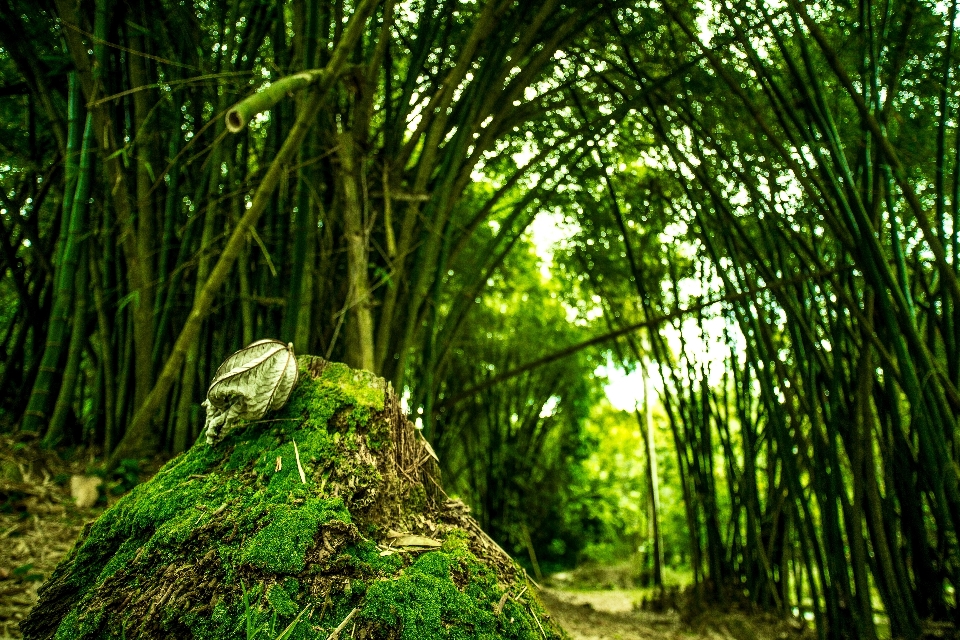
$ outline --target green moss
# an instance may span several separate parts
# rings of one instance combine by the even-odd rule
[[[263,461],[267,453],[271,451],[276,446],[277,442],[276,438],[269,434],[263,434],[255,439],[238,441],[233,445],[233,449],[226,463],[222,468],[226,471],[231,471],[243,468],[258,461]]]
[[[140,546],[137,539],[130,539],[123,543],[100,573],[99,578],[100,582],[113,575],[119,570],[129,565],[139,550]]]
[[[382,555],[380,550],[372,541],[366,541],[350,549],[351,554],[355,559],[359,568],[367,575],[380,577],[392,575],[404,567],[404,558],[399,554]]]
[[[271,607],[281,619],[295,616],[298,612],[299,608],[285,588],[279,584],[273,584],[267,594],[267,599]]]
[[[233,621],[234,616],[231,613],[230,608],[224,602],[220,602],[215,605],[210,618],[211,622],[218,626],[229,626]]]
[[[491,594],[479,601],[457,588],[450,575],[452,558],[444,552],[431,552],[424,555],[398,577],[374,582],[367,591],[361,616],[372,623],[398,629],[403,640],[426,640],[436,638],[499,638],[494,612],[496,601]]]
[[[287,404],[272,416],[283,433],[292,433],[301,429],[327,431],[329,422],[338,411],[350,410],[350,414],[357,413],[356,417],[346,419],[354,424],[367,424],[371,413],[383,411],[385,398],[381,380],[368,372],[353,370],[341,363],[329,363],[319,379],[313,379],[305,371],[301,371],[300,382]]]
[[[357,406],[370,408],[376,411],[382,411],[384,407],[384,393],[382,380],[370,372],[361,370],[355,370],[342,363],[329,363],[318,382],[330,384],[340,388],[348,402]]]
[[[82,633],[79,627],[79,611],[76,608],[68,613],[58,628],[55,635],[55,640],[71,640],[74,638],[81,637]]]
[[[536,611],[535,615],[544,618],[544,612],[534,600],[522,606],[510,599],[500,615],[496,615],[495,610],[503,591],[494,574],[468,550],[469,534],[456,530],[448,536],[440,550],[423,554],[398,574],[396,564],[398,555],[375,559],[370,556],[370,551],[360,548],[357,556],[380,570],[376,573],[389,576],[370,583],[365,595],[359,618],[372,625],[395,629],[402,640],[497,638],[531,640],[544,637],[524,606]]]
[[[242,547],[241,561],[271,572],[283,574],[297,574],[305,568],[305,552],[313,544],[315,536],[321,524],[334,520],[350,523],[350,516],[339,497],[327,500],[321,499],[312,500],[295,509],[286,509],[269,507],[267,511],[269,523]]]

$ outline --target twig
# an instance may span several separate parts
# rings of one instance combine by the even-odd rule
[[[0,534],[0,540],[7,537],[18,529],[20,525],[17,523],[1,533]]]
[[[315,606],[311,604],[303,609],[285,629],[281,633],[277,638],[277,640],[285,640],[292,632],[302,617],[312,611]]]
[[[353,617],[360,609],[356,606],[346,617],[340,624],[327,638],[327,640],[335,640],[338,638],[340,631],[342,631]]]
[[[545,640],[546,640],[547,636],[532,605],[527,605],[536,622]]]
[[[539,591],[543,591],[543,587],[527,573],[525,569],[522,569],[525,576],[530,583]]]
[[[509,596],[509,591],[505,591],[501,597],[498,603],[495,607],[494,612],[496,616],[501,615],[507,599]]]
[[[306,480],[304,470],[302,466],[299,454],[298,447],[295,440],[293,440],[296,461],[298,470],[302,483],[306,485]]]

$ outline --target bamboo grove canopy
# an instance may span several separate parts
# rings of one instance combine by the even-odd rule
[[[203,428],[199,405],[217,362],[265,334],[384,377],[405,394],[453,477],[487,478],[483,503],[479,519],[508,510],[527,520],[549,516],[525,502],[517,478],[548,479],[568,451],[561,435],[575,430],[589,395],[582,380],[598,353],[657,368],[675,447],[695,577],[722,598],[726,586],[767,607],[811,613],[821,638],[876,638],[875,607],[884,610],[893,635],[917,639],[927,623],[958,622],[960,581],[960,278],[960,128],[956,49],[957,2],[770,2],[437,0],[393,1],[238,0],[146,1],[2,0],[0,18],[0,426],[55,443],[85,441],[101,446],[114,460],[187,449]],[[509,320],[489,302],[518,293],[528,228],[540,214],[563,222],[572,233],[553,258],[564,289],[539,298],[518,294]],[[678,349],[666,338],[686,322],[726,355],[717,376],[684,344]],[[513,452],[508,473],[484,476],[477,450]],[[566,308],[587,315],[592,322],[564,323]]]

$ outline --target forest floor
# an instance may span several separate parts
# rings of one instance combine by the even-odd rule
[[[145,469],[127,468],[110,477],[102,477],[96,459],[78,454],[66,460],[31,444],[0,437],[0,640],[21,637],[18,625],[36,601],[38,588],[72,546],[84,525],[94,520],[136,482],[147,478],[160,467],[159,459]],[[644,607],[638,606],[650,593],[635,589],[582,589],[567,581],[553,579],[541,594],[548,609],[574,640],[674,640],[698,638],[712,640],[784,640],[810,637],[810,632],[795,623],[757,613],[728,608],[705,607],[694,598],[673,591]]]

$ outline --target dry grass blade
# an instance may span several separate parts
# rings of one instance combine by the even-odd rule
[[[297,444],[295,440],[293,440],[293,444],[295,453],[295,457],[298,470],[301,481],[304,485],[306,482],[305,473],[300,460],[299,452]]]
[[[356,614],[360,610],[356,606],[344,619],[332,633],[328,636],[327,640],[336,640],[339,636],[340,632],[344,629],[349,622]]]
[[[302,617],[309,612],[313,610],[313,605],[310,605],[301,610],[300,612],[294,619],[281,633],[275,640],[284,640],[289,637]]]

